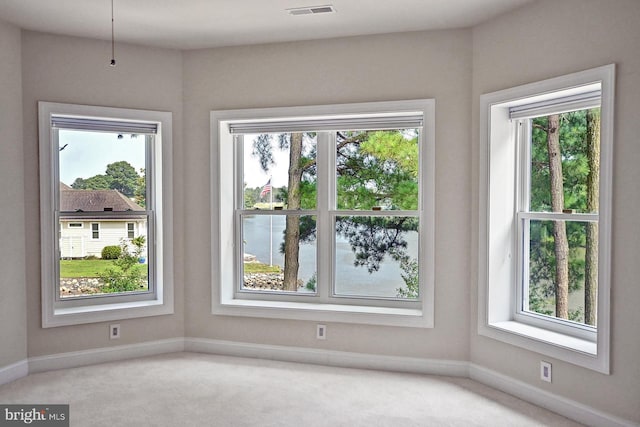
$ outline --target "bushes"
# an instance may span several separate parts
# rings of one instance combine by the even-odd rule
[[[122,238],[120,247],[116,247],[119,251],[119,256],[113,261],[114,267],[106,269],[98,275],[105,285],[102,289],[103,292],[112,293],[139,291],[148,288],[147,275],[144,269],[139,268],[138,262],[144,250],[145,240],[145,236],[140,236],[131,240],[131,244],[134,246],[131,253],[128,243]]]
[[[102,250],[101,255],[102,259],[109,260],[115,260],[119,258],[121,256],[122,252],[120,246],[114,246],[105,246]]]

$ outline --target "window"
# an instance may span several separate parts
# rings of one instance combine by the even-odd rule
[[[92,239],[100,239],[100,224],[98,223],[91,223],[92,237]]]
[[[171,114],[167,113],[48,103],[40,102],[41,188],[43,327],[171,313],[172,303],[171,238],[171,188],[170,184]],[[140,222],[146,233],[135,238],[133,224]],[[90,226],[88,232],[67,230],[82,227],[81,220],[89,221]],[[68,222],[68,228],[55,226]]]
[[[409,101],[405,102],[340,105],[317,107],[212,112],[213,143],[219,151],[220,184],[213,184],[212,189],[221,188],[220,194],[213,195],[221,220],[212,227],[220,232],[220,266],[214,266],[214,276],[221,281],[214,286],[214,312],[240,315],[349,321],[353,322],[431,326],[433,299],[433,101]],[[235,192],[225,192],[225,188],[236,188]]]
[[[480,217],[479,334],[497,339],[605,373],[609,372],[609,290],[613,101],[614,65],[566,76],[481,96],[481,160]]]

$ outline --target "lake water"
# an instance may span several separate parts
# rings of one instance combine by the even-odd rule
[[[397,289],[406,287],[401,275],[400,264],[386,255],[377,272],[369,273],[366,267],[354,267],[355,256],[347,240],[338,235],[336,242],[336,293],[340,295],[390,297],[397,297]],[[283,240],[286,219],[284,215],[258,215],[244,218],[243,237],[245,254],[250,254],[256,256],[258,261],[265,264],[270,264],[269,242],[270,238],[270,227],[272,227],[272,253],[274,265],[284,266],[284,258],[280,250]],[[309,243],[301,243],[299,257],[300,265],[298,277],[306,284],[316,271],[316,241]],[[410,232],[405,237],[408,243],[408,254],[413,258],[418,259],[418,239],[417,232]]]

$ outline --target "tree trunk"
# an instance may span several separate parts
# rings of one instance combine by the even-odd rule
[[[587,110],[587,156],[589,168],[589,173],[587,179],[587,212],[598,212],[599,208],[599,190],[600,168],[599,162],[600,156],[600,109]],[[598,266],[598,223],[587,222],[586,239],[585,268],[585,324],[596,326],[597,300]]]
[[[569,252],[565,221],[554,221],[554,225],[553,229],[556,264],[556,281],[555,285],[556,303],[556,317],[564,319],[568,319],[568,299],[569,277],[568,258]],[[552,115],[548,117],[547,139],[550,175],[552,212],[562,212],[564,208],[564,196],[563,183],[562,160],[559,137],[559,115]]]
[[[300,217],[296,215],[287,215],[286,221],[284,253],[284,290],[289,291],[297,291],[298,283],[299,257],[300,223]],[[287,209],[292,210],[300,209],[301,203],[301,195],[300,188],[302,176],[302,168],[301,166],[303,133],[291,133],[288,178],[288,202]]]

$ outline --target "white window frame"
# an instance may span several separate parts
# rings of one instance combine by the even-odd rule
[[[94,240],[99,240],[100,238],[100,223],[96,222],[92,222],[90,223],[91,227],[91,239]],[[97,233],[97,237],[94,237],[94,233]],[[95,228],[94,230],[94,226],[96,226]]]
[[[389,325],[419,327],[433,327],[434,287],[434,261],[435,139],[435,100],[420,100],[296,107],[217,111],[211,112],[211,158],[212,170],[211,181],[212,241],[220,243],[212,248],[212,314],[226,315]],[[257,295],[253,298],[247,298],[246,294],[240,295],[236,286],[237,258],[236,236],[234,231],[235,199],[238,195],[236,158],[237,154],[228,124],[246,121],[273,121],[304,120],[330,117],[388,115],[417,112],[421,114],[423,122],[420,177],[422,188],[420,212],[420,301],[404,303],[395,300],[390,304],[382,304],[374,298],[351,299],[341,303],[332,302],[324,296],[295,298],[285,295],[272,299]],[[330,239],[319,239],[318,244],[318,258],[326,257],[325,265],[330,265]],[[319,186],[318,210],[326,210],[325,224],[330,224],[330,214],[327,208],[329,189],[325,187],[327,197],[323,197]],[[319,182],[329,182],[328,177],[323,177],[319,169]],[[401,215],[402,211],[389,211],[388,213]],[[347,215],[352,211],[336,212]],[[327,142],[323,147],[331,147]]]
[[[43,328],[170,314],[174,313],[173,280],[173,212],[172,169],[172,113],[153,111],[44,102],[39,102],[40,189],[41,267],[41,286],[42,324]],[[54,145],[56,129],[52,127],[52,120],[54,116],[150,123],[157,125],[156,143],[147,150],[147,163],[153,164],[150,180],[150,192],[154,200],[154,208],[148,227],[154,227],[154,242],[148,242],[150,252],[155,254],[153,270],[148,272],[151,292],[65,299],[58,298],[59,254],[56,250],[57,230],[56,199],[59,187],[58,168],[58,147]]]
[[[126,222],[125,225],[125,229],[127,236],[128,239],[132,239],[135,238],[136,234],[135,227],[136,229],[136,223],[132,222]],[[131,230],[129,230],[129,225],[132,225]],[[133,234],[132,235],[132,237],[129,237],[129,233]]]
[[[615,65],[611,64],[593,69],[487,94],[480,96],[480,148],[478,286],[478,334],[604,373],[609,374],[610,328],[610,284],[613,123]],[[518,211],[522,206],[522,176],[527,175],[518,144],[527,130],[518,125],[519,120],[511,118],[510,111],[538,105],[551,105],[545,110],[543,106],[535,116],[552,114],[554,101],[585,97],[599,87],[601,103],[600,199],[599,204],[598,312],[597,329],[573,324],[547,316],[538,316],[521,310],[523,272],[522,227],[518,220],[528,216]],[[577,214],[558,214],[566,220],[575,219]],[[574,109],[586,108],[578,102]],[[590,220],[597,219],[592,215],[587,215]]]
[[[77,229],[84,228],[84,223],[82,222],[69,222],[68,224],[68,228],[71,229]]]

